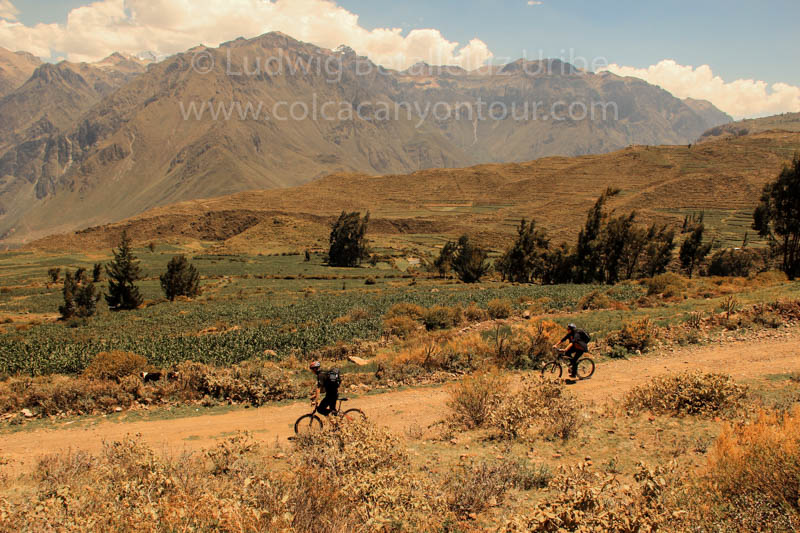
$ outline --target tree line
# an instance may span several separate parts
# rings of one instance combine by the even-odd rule
[[[127,232],[123,230],[118,249],[112,250],[113,259],[105,266],[100,263],[94,265],[91,280],[86,277],[86,268],[78,268],[75,272],[65,271],[62,293],[64,302],[58,309],[63,319],[86,318],[95,315],[98,302],[103,298],[111,311],[133,310],[143,305],[143,298],[136,283],[143,278],[140,262],[133,252]],[[199,274],[196,269],[183,255],[172,257],[167,266],[167,270],[160,277],[161,286],[166,297],[171,301],[180,296],[194,297],[200,294]],[[108,286],[105,294],[101,295],[95,285],[101,281],[103,269],[107,277]],[[60,274],[60,268],[52,268],[47,272],[52,282],[57,282]],[[152,242],[149,249],[154,250]]]

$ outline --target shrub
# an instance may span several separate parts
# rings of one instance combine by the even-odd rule
[[[748,277],[754,268],[756,255],[747,250],[731,250],[721,250],[714,253],[709,263],[708,270],[708,275],[712,276],[733,277]]]
[[[493,319],[505,319],[510,317],[512,312],[512,306],[510,301],[503,299],[493,299],[487,303],[487,311],[489,316]]]
[[[673,273],[665,273],[644,281],[648,289],[648,296],[652,296],[659,295],[665,298],[670,298],[682,295],[687,286],[686,280],[677,274]]]
[[[462,316],[460,307],[435,306],[425,311],[423,318],[423,323],[429,331],[433,330],[448,329],[458,325],[461,321]]]
[[[147,359],[143,356],[129,352],[122,351],[102,352],[96,355],[84,371],[83,375],[89,378],[112,380],[118,381],[127,376],[135,375],[145,370],[148,365]]]
[[[783,414],[761,412],[753,422],[743,425],[725,427],[710,451],[708,465],[700,487],[701,499],[711,504],[704,507],[715,510],[714,523],[727,525],[731,530],[792,531],[791,524],[800,522],[800,408],[795,407],[792,412]]]
[[[647,384],[636,387],[625,396],[624,405],[629,411],[636,412],[649,410],[657,414],[713,416],[738,407],[747,394],[747,387],[738,384],[728,375],[712,373],[686,372],[680,374],[668,375],[654,378]]]
[[[559,438],[565,440],[571,438],[576,434],[581,422],[579,405],[572,395],[565,392],[563,385],[557,382],[538,379],[532,383],[528,383],[521,390],[513,392],[504,392],[499,403],[489,416],[488,423],[497,431],[500,438],[508,440],[532,436],[534,430],[546,438]]]
[[[488,463],[484,462],[477,465],[457,465],[445,481],[449,508],[459,516],[466,518],[471,514],[481,513],[491,505],[497,505],[502,499],[508,490],[514,486],[514,463]]]
[[[487,312],[479,307],[472,301],[464,310],[464,316],[467,321],[472,322],[479,322],[487,320],[489,316]]]
[[[402,339],[406,339],[420,329],[420,323],[407,316],[399,316],[393,318],[385,319],[383,325],[383,331],[385,335],[396,336]]]
[[[579,310],[595,310],[608,309],[613,307],[613,302],[606,292],[600,291],[592,291],[582,297],[579,301],[577,306]]]
[[[375,278],[371,276],[370,276],[365,279],[365,285],[376,285],[377,282]]]
[[[47,274],[50,279],[50,281],[54,283],[58,282],[60,276],[61,268],[57,267],[53,267],[49,269],[48,268]]]
[[[479,373],[464,378],[457,384],[451,387],[449,392],[450,396],[448,406],[453,415],[452,422],[456,425],[470,429],[481,427],[487,422],[492,412],[500,402],[502,393],[508,388],[509,384],[507,379],[496,373]]]
[[[624,324],[622,329],[609,335],[607,339],[607,344],[613,348],[621,347],[630,352],[643,352],[650,348],[656,339],[655,328],[648,317],[637,321],[629,322]]]

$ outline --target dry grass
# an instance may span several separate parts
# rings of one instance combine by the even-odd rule
[[[747,388],[736,383],[730,376],[723,374],[692,372],[683,373],[653,378],[649,383],[634,388],[625,396],[624,405],[629,412],[640,412],[646,409],[656,414],[713,416],[728,413],[740,406],[747,395]]]

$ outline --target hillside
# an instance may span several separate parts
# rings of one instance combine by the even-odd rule
[[[0,125],[0,155],[14,144],[24,144],[27,148],[14,150],[18,158],[20,153],[30,153],[31,143],[37,145],[48,140],[52,134],[70,126],[95,104],[145,70],[144,65],[118,55],[97,64],[77,64],[64,61],[58,64],[45,63],[38,67],[27,81],[0,100],[0,116],[4,117]]]
[[[800,113],[785,113],[783,114],[755,119],[747,119],[717,126],[703,133],[699,140],[701,142],[762,132],[775,130],[778,131],[785,131],[800,132]]]
[[[633,144],[687,144],[724,118],[694,111],[692,107],[661,89],[638,79],[582,72],[560,61],[516,62],[500,67],[472,72],[432,67],[399,72],[386,70],[346,49],[329,51],[274,32],[251,40],[239,39],[214,49],[197,48],[167,59],[108,94],[68,124],[0,151],[0,237],[4,244],[18,244],[47,235],[117,221],[169,203],[246,191],[295,186],[332,173],[401,174],[429,168],[455,168],[487,162],[523,161],[554,155],[570,156],[609,152]],[[206,106],[261,105],[266,116],[276,105],[294,103],[311,109],[328,102],[336,112],[295,120],[242,117],[235,110],[229,119],[191,113]],[[545,112],[561,102],[614,104],[613,110],[580,120]],[[281,58],[282,66],[273,72],[253,65],[254,58]],[[213,69],[206,73],[192,67],[197,53],[213,59]],[[488,119],[487,102],[508,109],[506,118]],[[252,75],[231,75],[246,66]],[[451,112],[444,116],[431,111],[437,107]],[[329,61],[338,68],[325,70]]]
[[[41,63],[40,59],[26,52],[12,52],[0,47],[0,98],[11,92],[19,87],[30,77],[33,72]]]
[[[325,247],[329,224],[342,209],[371,211],[373,218],[370,234],[376,245],[412,251],[431,251],[448,239],[467,231],[498,250],[509,241],[521,216],[535,219],[549,230],[555,242],[573,238],[584,221],[586,211],[608,185],[623,190],[610,206],[623,211],[637,210],[643,220],[680,224],[685,215],[702,210],[713,235],[725,245],[740,244],[751,223],[751,214],[764,183],[774,178],[788,159],[800,148],[800,133],[772,132],[689,146],[634,146],[610,154],[573,157],[552,157],[524,163],[490,164],[461,169],[424,170],[407,175],[334,174],[302,186],[280,190],[247,192],[211,199],[190,201],[153,209],[124,222],[92,228],[74,234],[54,236],[33,243],[30,247],[47,250],[108,249],[116,242],[122,229],[127,228],[136,241],[186,243],[211,240],[219,252],[283,252]]]

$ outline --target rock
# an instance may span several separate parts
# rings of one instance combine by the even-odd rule
[[[454,438],[450,440],[450,443],[454,445],[457,445],[458,444],[457,439]]]
[[[366,366],[370,363],[367,360],[356,356],[349,356],[347,360],[359,366]]]
[[[278,453],[273,456],[276,459],[281,460],[279,459],[283,459],[287,456],[283,453]]]
[[[117,412],[122,412],[123,410],[123,408],[119,406],[118,406],[114,408],[114,411]]]
[[[559,453],[555,453],[553,456],[554,459],[560,459],[562,456],[563,455]]]
[[[523,312],[522,317],[527,320],[531,318],[531,312],[526,310],[526,311]]]
[[[21,414],[26,418],[33,418],[34,416],[33,412],[26,408],[24,409],[22,409]]]
[[[477,514],[473,512],[474,513],[469,513],[468,517],[472,520],[477,520],[478,516]]]
[[[592,458],[590,456],[586,456],[585,459],[585,461],[590,462],[592,461]]]

